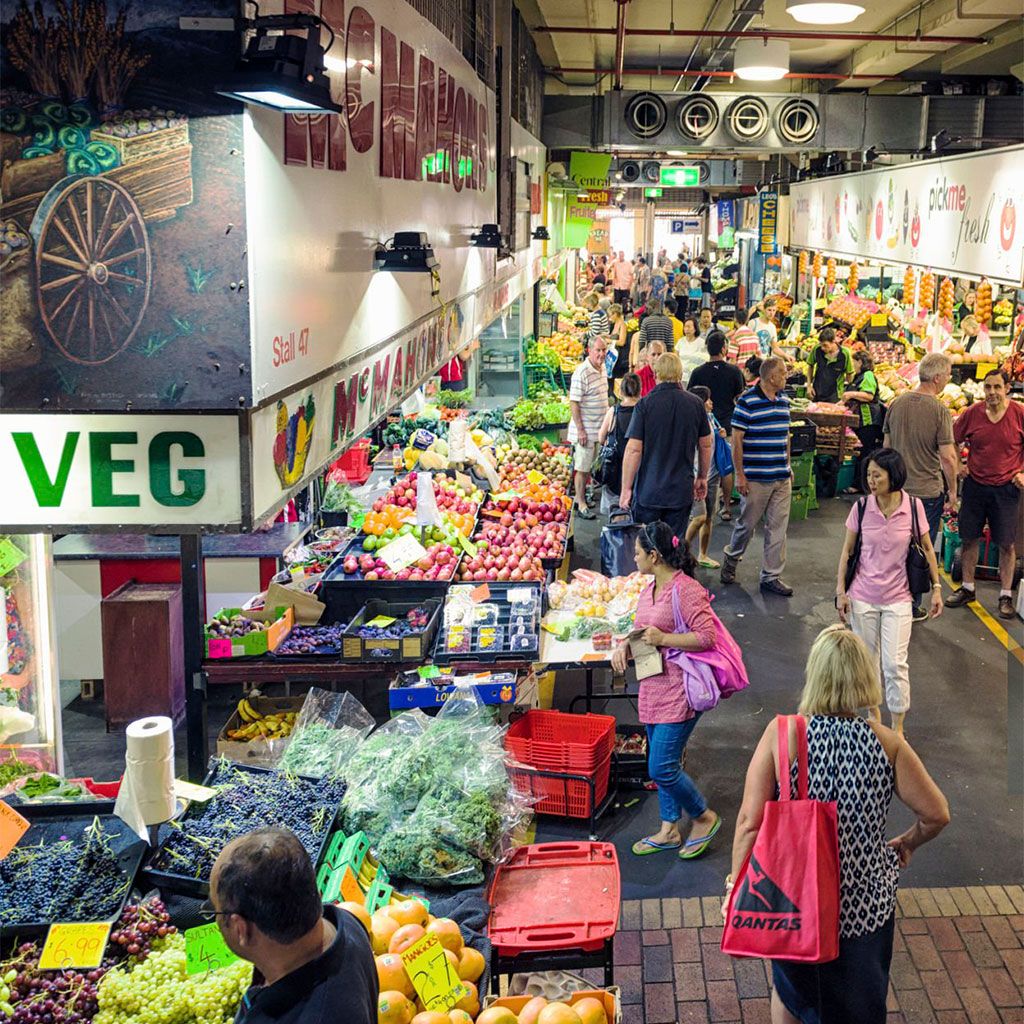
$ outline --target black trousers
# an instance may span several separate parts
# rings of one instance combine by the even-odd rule
[[[684,538],[692,507],[692,501],[681,507],[669,508],[644,506],[634,499],[632,507],[633,522],[644,525],[660,520],[665,522],[677,537]]]

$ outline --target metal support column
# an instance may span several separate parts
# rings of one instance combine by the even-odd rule
[[[180,543],[184,660],[186,692],[187,767],[189,780],[199,782],[205,776],[209,753],[208,747],[206,678],[202,668],[204,649],[205,599],[202,557],[202,538],[200,534],[184,534],[179,537]]]

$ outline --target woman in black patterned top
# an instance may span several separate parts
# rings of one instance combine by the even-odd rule
[[[906,739],[878,723],[859,717],[860,710],[873,706],[881,696],[877,668],[861,638],[839,624],[821,631],[810,653],[799,711],[808,718],[808,798],[837,803],[840,880],[839,958],[823,965],[773,960],[772,1024],[885,1024],[889,967],[892,953],[898,870],[907,866],[915,849],[936,836],[950,821],[947,801]],[[767,801],[778,798],[778,726],[773,719],[764,732],[749,767],[733,844],[732,873],[738,873],[758,835]],[[918,818],[905,833],[885,841],[886,818],[894,791]],[[796,725],[790,720],[790,750],[796,750]],[[792,780],[796,786],[797,762],[793,759]],[[727,893],[732,887],[732,874],[726,881]]]

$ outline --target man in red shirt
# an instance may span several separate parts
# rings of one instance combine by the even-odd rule
[[[975,599],[975,573],[978,557],[978,542],[987,519],[993,540],[1000,548],[1000,575],[999,616],[1009,619],[1014,617],[1012,590],[1016,554],[1015,545],[1021,491],[1024,487],[1024,410],[1018,403],[1008,400],[1006,380],[999,369],[987,374],[983,382],[985,401],[971,406],[954,421],[954,437],[957,445],[969,445],[967,476],[963,486],[959,516],[959,531],[963,546],[962,556],[963,576],[962,585],[945,603],[953,608]]]

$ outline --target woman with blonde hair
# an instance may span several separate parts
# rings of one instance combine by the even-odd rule
[[[881,696],[877,667],[862,639],[838,623],[818,634],[809,657],[798,711],[807,718],[808,760],[808,798],[837,803],[840,880],[839,955],[835,961],[817,964],[773,960],[772,1024],[884,1024],[899,870],[907,866],[915,849],[936,836],[949,822],[948,802],[906,740],[879,722],[858,717],[859,709],[879,704]],[[732,872],[726,879],[727,895],[755,843],[768,801],[777,798],[779,773],[778,727],[774,719],[765,729],[749,765],[733,843]],[[885,841],[886,818],[894,792],[918,818],[907,832]],[[796,723],[790,719],[789,749],[796,750]],[[797,786],[797,762],[793,758],[790,781]]]

